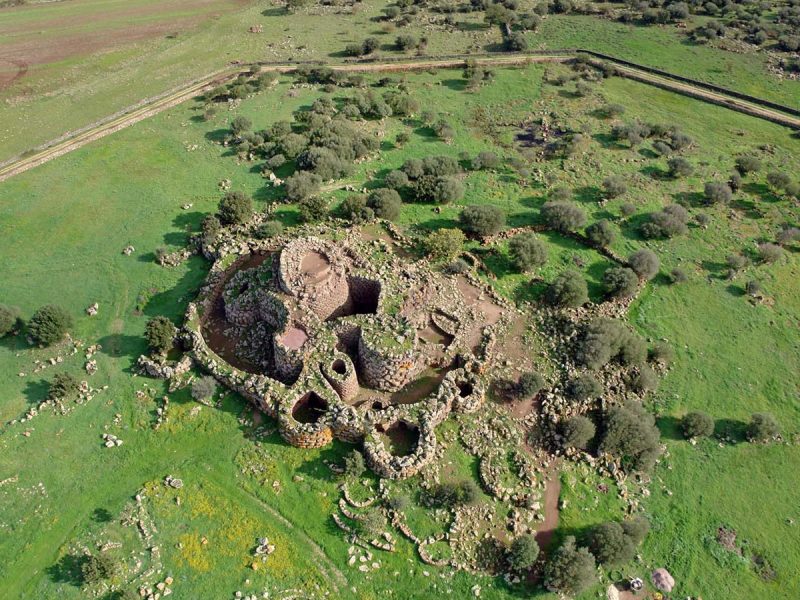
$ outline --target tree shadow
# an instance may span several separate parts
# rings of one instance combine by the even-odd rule
[[[602,148],[610,150],[622,150],[629,148],[618,141],[613,138],[610,134],[602,133],[596,133],[591,136],[594,140],[600,144]]]
[[[686,207],[698,207],[706,205],[706,200],[704,194],[700,192],[679,192],[672,195],[673,201]]]
[[[747,423],[738,420],[725,418],[716,420],[714,431],[714,436],[719,439],[738,443],[746,441]]]
[[[206,139],[215,143],[222,143],[227,135],[230,133],[230,129],[217,129],[206,132],[204,136]]]
[[[92,513],[91,519],[95,522],[100,523],[107,523],[112,522],[113,516],[107,509],[103,508],[96,508]]]
[[[661,433],[662,439],[678,440],[679,441],[686,440],[681,430],[680,421],[677,417],[671,416],[662,416],[657,419],[656,423]]]
[[[656,180],[665,181],[670,179],[669,172],[657,166],[646,166],[639,170],[644,175]]]
[[[275,7],[266,9],[261,12],[262,16],[272,17],[285,16],[289,16],[291,13],[284,7]]]
[[[596,186],[582,186],[573,190],[573,193],[576,199],[580,202],[593,203],[597,203],[603,200],[603,194],[601,189]]]
[[[69,554],[64,556],[56,563],[45,570],[53,583],[59,583],[68,584],[79,588],[84,583],[82,568],[88,557],[81,555],[73,555]]]
[[[729,284],[726,288],[727,293],[734,297],[740,298],[746,295],[746,292],[744,288],[738,285],[733,284]]]
[[[50,383],[45,379],[40,379],[36,381],[27,381],[24,388],[23,393],[28,403],[33,404],[38,404],[46,398],[50,388]]]
[[[452,90],[457,91],[464,91],[467,86],[467,82],[463,79],[446,79],[441,81],[441,84]]]
[[[134,359],[147,352],[147,343],[143,337],[123,334],[111,334],[98,340],[98,342],[101,346],[101,353],[112,358],[119,358],[126,357]]]

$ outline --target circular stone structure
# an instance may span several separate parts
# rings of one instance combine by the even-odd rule
[[[330,443],[334,438],[363,445],[368,466],[385,478],[411,477],[433,458],[436,450],[435,428],[453,411],[471,412],[483,405],[486,387],[485,374],[493,358],[493,343],[505,324],[502,317],[492,324],[462,295],[463,279],[432,271],[425,261],[410,263],[395,255],[384,240],[365,241],[353,230],[345,235],[309,225],[287,236],[268,241],[244,239],[217,256],[205,287],[187,311],[183,336],[194,360],[226,386],[240,393],[277,420],[280,433],[289,444],[314,449]],[[238,343],[235,355],[264,366],[262,373],[244,372],[223,358],[214,341],[203,336],[205,320],[223,313],[226,329]],[[509,307],[484,287],[480,287],[498,313],[505,314]],[[425,393],[414,390],[419,378],[426,378]],[[432,369],[441,374],[432,379]],[[476,279],[469,285],[482,286]]]

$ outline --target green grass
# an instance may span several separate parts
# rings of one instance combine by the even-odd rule
[[[14,49],[16,43],[39,44],[53,41],[71,49],[84,36],[123,34],[129,25],[160,27],[156,36],[104,45],[102,51],[76,50],[67,56],[49,56],[44,63],[33,65],[26,76],[0,93],[0,160],[13,157],[72,130],[82,128],[139,101],[228,66],[232,61],[342,60],[342,51],[348,43],[361,41],[368,35],[376,35],[382,43],[378,56],[399,56],[391,47],[397,32],[384,32],[377,18],[391,2],[380,0],[360,3],[356,14],[336,14],[331,8],[309,7],[292,14],[262,3],[219,0],[198,8],[191,2],[169,11],[153,0],[93,0],[80,2],[43,3],[3,10],[3,22],[0,26],[0,55],[29,56]],[[551,15],[545,19],[539,31],[528,35],[531,48],[579,47],[608,53],[636,62],[693,77],[794,106],[800,101],[800,83],[787,79],[779,79],[768,72],[764,53],[734,53],[688,43],[684,32],[670,27],[636,27],[593,17],[574,15]],[[495,50],[501,40],[498,28],[483,25],[481,12],[458,15],[459,28],[429,27],[416,20],[400,31],[429,38],[428,56]],[[249,26],[262,24],[262,34],[247,33]]]
[[[240,164],[211,140],[238,114],[248,115],[259,130],[322,94],[306,88],[290,99],[288,79],[273,90],[250,99],[209,123],[199,120],[200,104],[190,102],[5,182],[0,210],[2,302],[20,306],[27,317],[41,304],[58,302],[76,316],[75,337],[103,346],[91,385],[110,387],[64,417],[43,413],[28,423],[5,424],[0,431],[0,481],[12,478],[0,487],[0,586],[8,597],[79,598],[85,594],[53,567],[74,545],[105,536],[120,537],[125,555],[139,550],[135,536],[94,519],[96,508],[117,516],[140,488],[169,474],[184,479],[184,489],[152,503],[165,570],[176,578],[175,597],[184,598],[201,588],[211,597],[229,597],[236,591],[280,590],[316,585],[347,598],[407,597],[467,596],[477,582],[484,598],[509,598],[520,594],[499,580],[421,566],[411,545],[401,541],[395,554],[376,553],[382,568],[366,574],[346,565],[348,544],[330,519],[339,496],[336,481],[322,459],[338,461],[346,445],[311,452],[289,448],[274,434],[260,439],[259,453],[238,418],[246,405],[233,396],[218,410],[204,407],[195,417],[186,391],[171,394],[170,420],[156,432],[152,428],[156,402],[135,397],[147,384],[163,396],[160,383],[131,375],[131,366],[145,348],[141,336],[147,317],[165,313],[178,322],[209,268],[200,258],[170,270],[155,266],[150,253],[160,245],[176,249],[216,205],[221,178],[254,195],[260,208],[273,196],[253,164]],[[773,239],[779,222],[798,223],[797,207],[764,191],[762,172],[730,208],[701,209],[712,217],[707,231],[693,226],[684,238],[646,243],[661,256],[664,272],[679,265],[691,275],[686,285],[670,286],[658,278],[632,308],[631,320],[647,338],[669,340],[677,359],[652,400],[670,454],[656,470],[645,508],[654,523],[637,574],[646,575],[650,567],[665,566],[675,575],[681,595],[792,598],[800,594],[800,544],[789,519],[797,522],[797,445],[719,445],[709,440],[694,446],[675,438],[675,420],[689,410],[704,409],[736,431],[753,411],[770,410],[780,419],[789,440],[799,424],[796,373],[800,371],[797,324],[800,314],[797,253],[791,250],[778,265],[752,267],[732,282],[722,279],[725,254],[752,249],[754,241]],[[603,98],[572,99],[541,83],[544,67],[498,71],[495,82],[474,95],[461,90],[457,71],[407,76],[420,103],[444,113],[457,130],[451,146],[432,139],[416,122],[387,121],[386,140],[405,128],[415,133],[403,149],[385,143],[380,163],[359,164],[348,181],[360,186],[370,182],[369,173],[397,167],[408,157],[493,150],[507,159],[515,155],[514,125],[540,110],[554,111],[573,128],[608,134],[611,124],[592,115],[604,101],[625,104],[625,118],[680,124],[697,142],[687,155],[698,171],[685,181],[656,180],[647,173],[666,164],[645,151],[604,146],[605,137],[594,138],[578,158],[534,164],[550,184],[585,189],[576,197],[593,219],[611,218],[621,233],[612,248],[623,255],[645,244],[636,233],[643,214],[701,189],[704,180],[728,176],[736,153],[757,149],[771,168],[800,172],[800,143],[778,126],[628,81],[611,78],[597,89]],[[467,174],[465,200],[436,214],[430,205],[405,205],[399,222],[415,231],[454,225],[461,205],[485,202],[505,207],[512,225],[535,223],[546,192],[542,184],[523,186],[510,171]],[[64,354],[63,349],[33,350],[20,338],[0,342],[0,421],[17,419],[46,394],[44,381],[61,368],[82,375],[83,352],[35,375],[33,360]],[[565,485],[561,535],[620,515],[614,488],[595,504],[594,480]],[[596,298],[606,259],[559,236],[545,234],[552,255],[547,266],[533,274],[547,280],[580,257]],[[763,582],[751,567],[724,554],[712,539],[719,525],[735,528],[749,551],[766,557],[779,574],[775,582]],[[534,299],[539,289],[509,269],[503,245],[485,260],[495,273],[497,290],[513,298]],[[623,173],[630,181],[627,195],[600,207],[590,192],[610,173]],[[252,571],[249,552],[262,534],[278,545],[273,566]],[[453,443],[448,454],[454,479],[474,475],[475,463]],[[759,278],[770,301],[754,307],[740,292],[746,279]],[[103,449],[100,435],[107,430],[125,441],[121,448]],[[639,214],[627,220],[616,217],[623,201],[636,203]],[[242,474],[240,466],[260,460],[264,476]],[[427,534],[442,526],[419,515],[415,525]],[[288,222],[297,216],[295,207],[281,206],[279,216]],[[98,317],[82,315],[92,302],[101,304]],[[137,248],[133,257],[120,253],[128,243]],[[333,584],[339,568],[349,583]]]

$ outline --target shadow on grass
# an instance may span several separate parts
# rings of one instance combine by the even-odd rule
[[[746,436],[748,424],[742,421],[731,419],[719,419],[715,421],[714,436],[719,439],[728,440],[738,443],[746,441]]]
[[[64,556],[56,563],[45,570],[53,583],[59,583],[68,584],[76,587],[80,587],[84,581],[82,573],[82,568],[87,559],[86,556],[68,555]]]
[[[658,417],[656,424],[661,432],[661,438],[666,439],[680,441],[685,440],[681,430],[680,421],[677,417],[671,416]]]
[[[38,379],[40,380],[26,382],[23,392],[27,402],[31,404],[38,404],[44,400],[49,392],[50,384],[46,379]]]
[[[147,344],[144,337],[121,334],[111,334],[98,340],[98,342],[101,346],[101,353],[112,358],[116,358],[127,357],[135,360],[139,355],[146,353],[147,349]]]

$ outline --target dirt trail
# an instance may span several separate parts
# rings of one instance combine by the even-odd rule
[[[543,500],[544,504],[544,521],[537,531],[535,537],[539,547],[546,551],[548,546],[551,542],[557,528],[559,519],[559,500],[561,488],[560,474],[558,469],[554,469],[546,482]]]
[[[184,87],[143,101],[125,109],[108,118],[77,131],[71,132],[22,156],[18,156],[0,164],[0,182],[136,123],[203,93],[212,87],[229,80],[249,69],[250,65],[239,65],[211,74],[188,84]],[[787,126],[800,129],[800,118],[795,117],[736,98],[626,66],[615,64],[620,75],[635,80]],[[488,66],[520,65],[534,63],[570,61],[574,56],[554,50],[552,55],[509,54],[484,58],[467,55],[442,59],[413,60],[402,62],[340,64],[327,66],[337,71],[360,72],[376,72],[422,70],[433,68],[462,68],[466,59],[472,59],[480,64]],[[262,72],[287,72],[296,69],[298,65],[288,64],[258,65]]]

